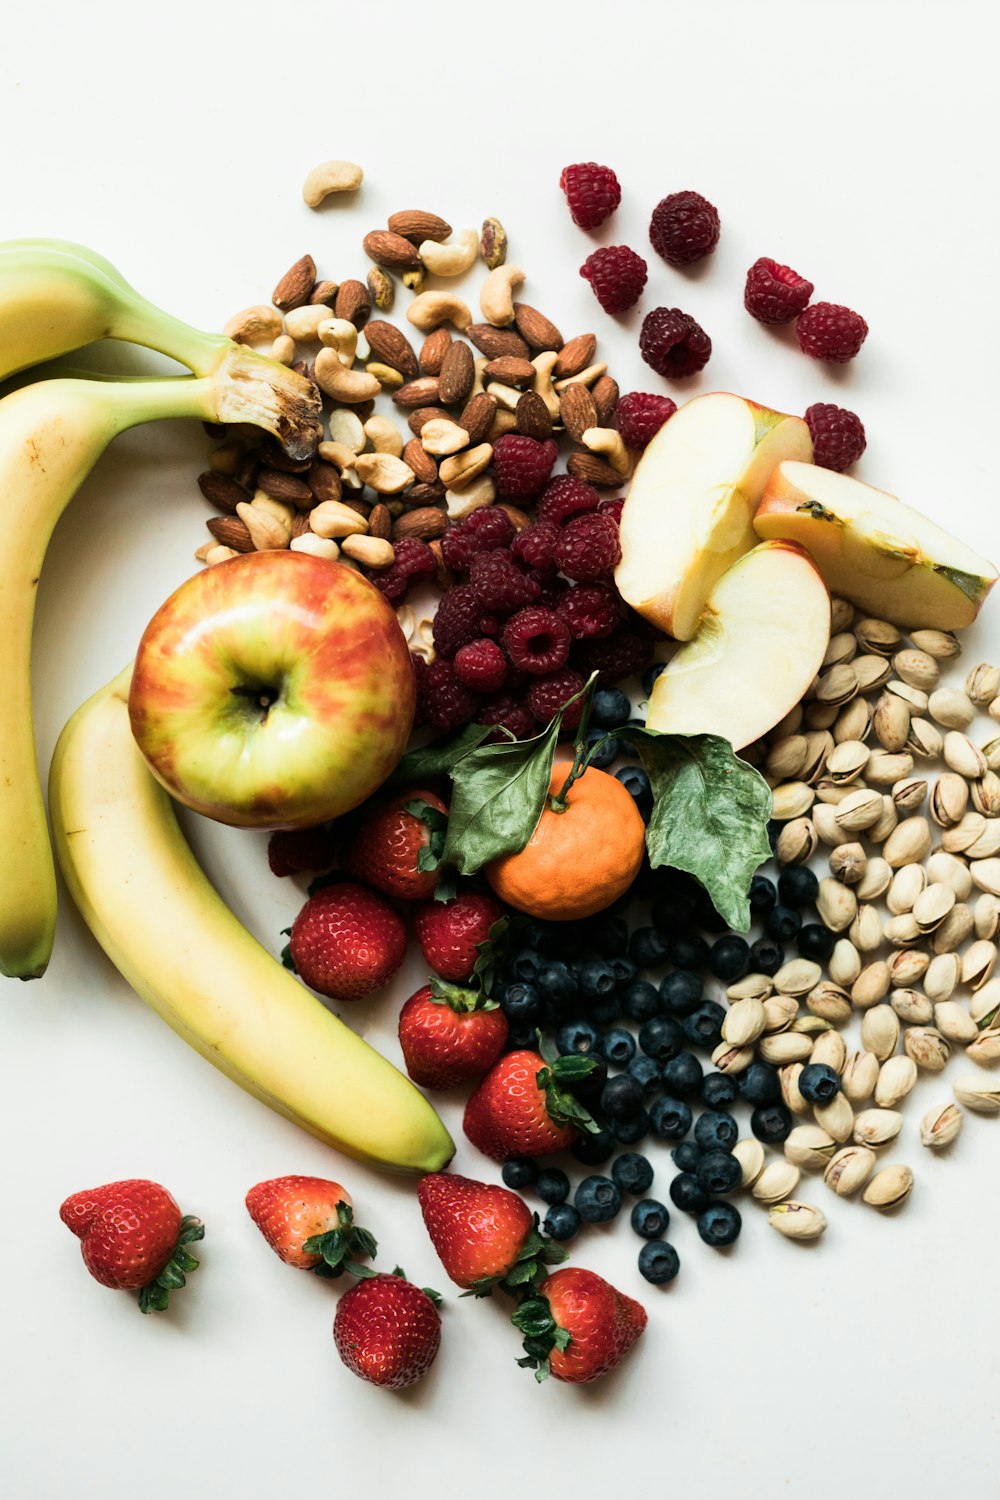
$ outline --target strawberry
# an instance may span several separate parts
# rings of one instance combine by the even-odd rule
[[[246,1206],[251,1217],[276,1254],[287,1264],[330,1278],[341,1275],[344,1270],[357,1271],[356,1256],[375,1256],[377,1244],[370,1232],[354,1224],[351,1197],[338,1183],[320,1178],[294,1175],[257,1183],[246,1195]]]
[[[492,896],[468,889],[446,902],[429,902],[417,908],[414,921],[415,931],[426,962],[441,978],[456,983],[466,983],[473,975],[481,956],[479,949],[493,937],[492,929],[504,916],[504,910]]]
[[[321,887],[304,905],[292,927],[288,951],[294,966],[306,985],[328,997],[343,1001],[359,1000],[388,983],[402,964],[406,950],[406,931],[402,919],[383,896],[363,886],[344,880]]]
[[[576,1266],[558,1270],[546,1279],[539,1290],[522,1302],[511,1320],[524,1335],[525,1356],[517,1361],[523,1367],[534,1368],[537,1380],[544,1380],[550,1372],[558,1380],[581,1384],[593,1381],[617,1366],[647,1326],[647,1313],[640,1303],[618,1291],[597,1274]]]
[[[541,1265],[562,1262],[567,1252],[543,1238],[538,1231],[538,1218],[517,1194],[499,1185],[485,1184],[450,1172],[426,1175],[418,1186],[418,1198],[428,1233],[450,1279],[460,1286],[486,1296],[497,1283],[510,1292],[522,1290],[539,1276]]]
[[[508,1022],[498,1004],[478,990],[464,988],[436,979],[409,998],[401,1009],[398,1026],[399,1040],[409,1076],[422,1087],[446,1090],[479,1077],[491,1067],[502,1052],[508,1036]]]
[[[401,900],[429,900],[434,894],[439,876],[439,864],[444,845],[447,826],[447,807],[439,798],[427,791],[415,790],[403,793],[382,805],[364,819],[351,841],[345,856],[345,866],[352,875],[391,897]]]
[[[190,1216],[183,1217],[173,1196],[161,1185],[144,1179],[130,1179],[75,1193],[62,1203],[59,1217],[80,1240],[83,1259],[91,1275],[104,1286],[119,1289],[139,1290],[139,1305],[141,1312],[163,1311],[168,1305],[170,1291],[184,1287],[187,1273],[196,1269],[199,1263],[184,1246],[204,1236],[202,1221]]]
[[[428,1288],[421,1289],[408,1281],[398,1266],[392,1275],[376,1273],[358,1282],[340,1299],[333,1326],[336,1347],[344,1364],[354,1373],[375,1385],[396,1389],[414,1384],[426,1374],[437,1354],[440,1342],[439,1295]]]
[[[322,825],[311,829],[278,830],[270,836],[267,851],[268,862],[272,873],[281,878],[304,871],[320,871],[329,869],[333,863],[335,851],[332,838],[328,826]]]
[[[463,1122],[466,1135],[479,1150],[500,1163],[514,1157],[534,1157],[567,1148],[581,1131],[597,1132],[598,1127],[576,1097],[562,1086],[587,1076],[596,1065],[595,1059],[578,1055],[559,1057],[547,1041],[540,1039],[541,1054],[527,1049],[513,1051],[501,1057],[471,1095],[467,1103]]]

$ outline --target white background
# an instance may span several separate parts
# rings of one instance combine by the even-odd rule
[[[637,318],[607,319],[576,272],[593,241],[572,226],[556,181],[564,163],[593,157],[618,169],[624,205],[596,240],[631,243],[651,259],[644,307],[678,304],[701,319],[716,344],[707,372],[684,390],[730,388],[791,412],[830,398],[860,411],[870,436],[860,475],[903,494],[996,558],[1000,553],[995,467],[997,337],[994,52],[983,4],[568,4],[262,5],[81,6],[59,3],[7,13],[0,73],[0,237],[58,235],[92,244],[162,306],[209,328],[268,292],[288,264],[307,249],[335,280],[366,272],[359,239],[395,208],[426,206],[461,226],[497,213],[529,278],[523,293],[571,334],[593,327],[624,389],[662,387],[637,357]],[[342,1177],[391,1263],[448,1291],[408,1183],[375,1178],[274,1117],[190,1052],[119,980],[63,901],[55,960],[40,984],[3,983],[0,998],[0,1279],[3,1283],[0,1484],[12,1500],[333,1493],[505,1496],[524,1487],[589,1497],[619,1490],[725,1496],[914,1496],[997,1491],[996,1258],[1000,1226],[999,1123],[972,1119],[949,1159],[932,1159],[916,1140],[917,1118],[948,1086],[920,1085],[897,1155],[918,1171],[913,1200],[894,1221],[809,1186],[831,1219],[825,1241],[811,1249],[782,1242],[748,1202],[742,1242],[725,1256],[702,1247],[688,1221],[674,1225],[683,1273],[666,1293],[641,1283],[627,1222],[580,1236],[573,1255],[646,1301],[650,1330],[620,1376],[588,1391],[535,1383],[517,1368],[503,1306],[447,1299],[441,1358],[423,1386],[393,1397],[349,1377],[332,1348],[332,1288],[281,1266],[249,1222],[241,1200],[253,1181],[291,1171]],[[172,424],[126,436],[97,468],[57,531],[40,592],[35,676],[41,763],[70,710],[125,662],[154,607],[190,572],[206,513],[194,483],[206,446],[201,430]],[[163,1180],[208,1226],[201,1269],[168,1316],[142,1319],[132,1300],[91,1283],[56,1210],[68,1191],[134,1173]],[[743,273],[760,253],[789,262],[816,282],[817,296],[859,308],[872,330],[856,366],[830,373],[748,318],[741,307]],[[276,949],[300,896],[266,872],[263,839],[199,826],[194,841],[236,912]],[[647,249],[646,222],[660,195],[693,186],[721,208],[720,250],[690,275],[670,270]],[[305,172],[330,155],[361,161],[367,174],[360,200],[312,216],[299,199]],[[360,1019],[391,1056],[402,984]],[[967,661],[1000,654],[996,602],[967,645]],[[461,1148],[455,1166],[483,1172],[483,1159]]]

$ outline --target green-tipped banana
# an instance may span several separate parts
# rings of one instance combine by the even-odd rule
[[[109,262],[89,249],[68,242],[41,239],[0,242],[0,378],[104,338],[125,340],[157,350],[179,361],[200,376],[214,376],[224,371],[226,396],[214,420],[240,422],[251,420],[274,434],[294,458],[309,457],[317,442],[319,402],[315,388],[300,375],[222,336],[197,330],[167,314],[138,294]],[[255,406],[256,416],[246,416],[247,399]]]
[[[131,665],[79,709],[63,731],[56,748],[50,776],[50,810],[59,865],[75,903],[100,945],[136,992],[194,1048],[251,1093],[316,1136],[352,1156],[404,1173],[439,1171],[453,1156],[453,1142],[430,1104],[406,1078],[326,1009],[241,926],[206,878],[183,837],[170,799],[148,771],[132,736],[127,712]]]

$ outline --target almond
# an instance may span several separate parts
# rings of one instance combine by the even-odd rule
[[[363,327],[371,314],[371,299],[366,285],[358,280],[350,279],[339,285],[334,304],[335,316],[349,321],[359,328]]]
[[[451,419],[451,414],[444,407],[432,406],[419,407],[409,413],[407,421],[411,431],[419,437],[423,427],[427,422],[437,419]]]
[[[491,428],[497,409],[497,403],[494,397],[485,392],[480,392],[467,403],[459,418],[459,425],[469,433],[470,445],[475,445],[484,440]]]
[[[418,437],[414,437],[406,445],[403,450],[402,457],[411,469],[419,482],[425,484],[435,484],[438,478],[437,464],[431,455],[427,453]]]
[[[381,502],[374,505],[368,516],[368,535],[388,541],[391,536],[393,529],[392,517],[387,505]]]
[[[619,397],[619,385],[610,375],[602,375],[591,389],[590,393],[597,411],[599,426],[609,426],[616,409]]]
[[[206,471],[198,477],[199,488],[205,499],[219,510],[229,515],[235,515],[236,505],[251,498],[248,491],[233,478],[213,471]]]
[[[420,270],[421,262],[417,249],[409,240],[398,234],[387,230],[376,230],[365,235],[362,244],[366,255],[377,264],[387,269],[399,271]]]
[[[416,378],[420,372],[416,355],[409,341],[399,328],[385,320],[373,320],[366,325],[365,335],[372,350],[379,360],[396,370],[408,380]]]
[[[418,408],[423,406],[427,403],[439,400],[439,377],[424,376],[409,381],[392,393],[392,399],[398,406]]]
[[[389,216],[387,223],[388,229],[392,234],[412,241],[417,244],[424,240],[432,240],[440,243],[446,241],[452,235],[452,226],[439,216],[425,211],[417,210],[398,211]]]
[[[475,381],[475,365],[471,349],[467,344],[459,340],[454,340],[451,344],[442,364],[439,379],[440,399],[448,405],[467,401]]]
[[[233,548],[237,552],[246,553],[254,551],[254,544],[247,526],[237,515],[227,515],[208,520],[207,526],[211,534],[219,544]]]
[[[522,395],[515,410],[518,432],[540,441],[545,441],[552,436],[553,424],[545,403],[538,393],[528,389]]]
[[[272,294],[272,303],[283,312],[309,303],[316,278],[316,267],[313,258],[307,254],[294,263],[279,281]]]
[[[552,379],[560,379],[570,377],[580,373],[591,364],[596,348],[596,336],[591,333],[576,336],[563,346],[552,370]]]
[[[439,375],[444,361],[452,342],[452,335],[447,327],[441,326],[426,337],[420,351],[419,358],[420,373],[428,375]]]
[[[563,423],[570,436],[579,443],[584,432],[599,425],[596,405],[590,392],[585,386],[573,382],[563,390],[560,399],[560,406]]]
[[[447,528],[448,522],[445,513],[440,509],[430,506],[422,506],[408,511],[398,518],[392,528],[392,540],[396,541],[404,537],[413,537],[423,541],[430,541],[442,535]]]
[[[467,336],[478,350],[489,359],[493,359],[508,356],[522,359],[526,359],[530,353],[529,346],[517,331],[511,328],[499,328],[487,323],[472,323],[466,331]]]
[[[411,486],[407,492],[406,497],[407,502],[418,508],[432,505],[444,499],[445,495],[445,487],[439,480],[432,483],[422,483]]]
[[[454,576],[444,559],[443,549],[441,539],[433,539],[427,544],[434,555],[437,566],[435,581],[436,585],[442,592],[446,592],[453,586],[455,581]]]
[[[272,498],[290,503],[300,508],[308,508],[313,502],[313,495],[308,483],[296,475],[264,467],[258,474],[257,486]]]
[[[259,446],[256,455],[262,467],[279,470],[289,473],[304,473],[309,467],[309,459],[292,459],[274,438],[269,436]]]
[[[308,514],[303,511],[299,511],[293,518],[291,526],[291,540],[311,532],[311,524]]]
[[[309,300],[311,305],[323,304],[333,308],[338,290],[338,284],[330,280],[318,280],[312,288]]]
[[[516,328],[534,352],[561,350],[564,342],[561,333],[554,323],[536,309],[526,304],[514,302],[514,319]]]
[[[619,488],[623,482],[623,477],[609,464],[587,452],[571,453],[567,461],[567,469],[570,474],[588,483],[600,488]]]
[[[516,389],[526,389],[534,382],[537,372],[529,360],[511,356],[502,356],[489,360],[484,369],[483,374],[487,379],[499,381]]]
[[[497,509],[502,510],[508,517],[518,532],[523,531],[533,524],[533,518],[523,511],[505,502],[501,502],[497,505]]]
[[[316,457],[311,464],[308,475],[308,483],[316,503],[332,500],[340,500],[342,496],[342,483],[340,473],[334,464]]]

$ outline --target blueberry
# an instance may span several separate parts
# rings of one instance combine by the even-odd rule
[[[608,769],[622,753],[622,742],[614,736],[606,736],[606,730],[602,728],[596,728],[588,731],[584,742],[590,747],[603,741],[599,749],[593,752],[589,757],[588,764],[598,769]]]
[[[629,940],[629,928],[627,922],[620,916],[602,914],[588,926],[588,941],[601,957],[610,960],[626,953]]]
[[[508,963],[508,969],[514,979],[529,983],[535,982],[543,962],[541,955],[535,950],[527,947],[519,949]]]
[[[647,981],[636,979],[623,990],[620,997],[622,1012],[627,1018],[640,1023],[647,1021],[658,1013],[660,1001],[659,993],[656,987]]]
[[[825,1064],[807,1064],[798,1076],[798,1087],[804,1099],[813,1104],[825,1104],[830,1102],[840,1090],[840,1078],[833,1068]]]
[[[773,882],[765,876],[755,875],[751,882],[749,893],[749,903],[751,912],[758,916],[764,915],[773,908],[777,900],[777,891]]]
[[[660,1067],[655,1060],[639,1053],[629,1063],[627,1067],[627,1074],[635,1079],[639,1084],[644,1094],[652,1092],[659,1088],[660,1080]]]
[[[599,688],[593,695],[591,715],[593,723],[604,728],[614,728],[626,723],[631,713],[631,704],[626,694],[617,688]]]
[[[511,1023],[509,1029],[506,1044],[507,1051],[527,1049],[534,1049],[537,1044],[537,1028],[535,1023]]]
[[[726,1013],[722,1006],[713,1001],[703,1001],[696,1010],[682,1020],[681,1025],[684,1035],[690,1044],[703,1047],[709,1051],[721,1042],[721,1029]]]
[[[504,1163],[502,1169],[502,1179],[506,1186],[513,1189],[518,1189],[532,1185],[538,1179],[538,1166],[532,1159],[516,1158]]]
[[[703,1154],[701,1147],[694,1140],[684,1140],[671,1149],[671,1157],[680,1172],[694,1173]]]
[[[780,901],[788,907],[799,908],[814,904],[819,891],[819,882],[814,872],[807,865],[792,865],[784,869],[778,880],[778,892]]]
[[[683,1046],[684,1035],[680,1023],[670,1017],[656,1016],[642,1024],[639,1033],[639,1045],[643,1053],[661,1063],[677,1056]]]
[[[617,988],[621,990],[636,982],[638,972],[636,963],[625,953],[613,956],[610,960],[615,973]]]
[[[660,967],[668,960],[668,942],[652,927],[640,927],[633,932],[629,944],[629,954],[640,969],[652,969]]]
[[[802,957],[823,962],[830,957],[836,942],[836,934],[819,923],[811,923],[803,926],[798,933],[797,941],[798,951]]]
[[[684,1212],[698,1214],[707,1206],[709,1199],[706,1191],[695,1175],[685,1172],[675,1176],[670,1185],[669,1193],[672,1201],[676,1207]]]
[[[646,1157],[638,1153],[625,1153],[612,1163],[611,1176],[621,1192],[636,1196],[646,1193],[653,1181],[654,1171]]]
[[[697,1228],[701,1238],[706,1244],[718,1248],[726,1247],[734,1243],[739,1236],[742,1225],[741,1217],[737,1209],[730,1203],[719,1203],[711,1205],[698,1215]]]
[[[601,1027],[610,1025],[621,1017],[621,1005],[617,994],[613,993],[589,1003],[588,1012],[594,1024]]]
[[[541,1005],[539,991],[530,983],[515,982],[505,985],[500,997],[501,1008],[511,1023],[534,1023],[539,1019]]]
[[[548,960],[539,970],[536,982],[539,993],[545,998],[555,1001],[560,1008],[574,1003],[578,996],[578,985],[575,977],[567,965],[559,960]]]
[[[708,945],[703,937],[699,937],[697,933],[682,933],[677,937],[671,937],[670,942],[670,961],[680,969],[704,969],[708,962]]]
[[[543,1224],[544,1231],[555,1241],[568,1241],[577,1234],[581,1226],[581,1217],[576,1208],[566,1202],[553,1204],[545,1216]]]
[[[576,1189],[574,1196],[574,1204],[582,1219],[588,1222],[599,1223],[611,1221],[618,1213],[621,1206],[621,1197],[619,1189],[612,1179],[599,1175],[592,1175],[583,1179]]]
[[[649,1115],[653,1130],[662,1138],[672,1140],[679,1140],[686,1136],[691,1127],[692,1119],[692,1111],[690,1105],[679,1099],[664,1096],[654,1101],[649,1110]]]
[[[546,923],[538,920],[528,920],[520,931],[521,946],[535,950],[544,957],[556,956],[559,940],[559,924]]]
[[[662,1285],[672,1282],[676,1277],[680,1268],[679,1256],[673,1246],[663,1240],[653,1240],[642,1246],[638,1256],[638,1267],[641,1275],[651,1284]]]
[[[634,1205],[630,1217],[631,1228],[642,1238],[650,1240],[659,1238],[668,1228],[670,1216],[667,1207],[657,1200],[645,1199]]]
[[[699,1118],[695,1126],[695,1139],[705,1150],[716,1149],[731,1151],[739,1136],[738,1123],[732,1115],[723,1111],[711,1110],[703,1113]]]
[[[613,1027],[604,1034],[600,1040],[599,1046],[602,1053],[608,1061],[618,1067],[625,1067],[636,1054],[636,1040],[629,1031],[622,1027]]]
[[[595,1051],[589,1054],[594,1065],[591,1070],[585,1077],[572,1081],[571,1091],[578,1099],[588,1104],[597,1104],[608,1077],[608,1070],[606,1060]]]
[[[535,1190],[540,1198],[546,1203],[552,1205],[562,1204],[568,1197],[570,1190],[570,1181],[565,1172],[557,1168],[548,1168],[540,1171],[535,1184]]]
[[[791,1113],[783,1103],[773,1103],[756,1107],[751,1114],[750,1123],[753,1134],[764,1144],[778,1144],[784,1141],[790,1133],[793,1125]]]
[[[736,935],[730,935],[720,938],[711,946],[709,954],[709,967],[713,975],[722,982],[729,984],[734,983],[740,979],[749,971],[750,961],[750,946],[743,938]]]
[[[768,935],[778,941],[786,941],[796,936],[802,924],[801,918],[796,910],[784,905],[776,905],[768,915],[765,922],[766,931]]]
[[[613,773],[632,798],[641,816],[647,821],[652,811],[653,799],[649,778],[644,770],[638,766],[626,766]]]
[[[660,982],[659,991],[660,1000],[667,1011],[676,1016],[683,1016],[691,1014],[701,1002],[703,995],[703,984],[700,976],[688,970],[681,968],[664,977]]]
[[[726,1109],[738,1099],[738,1089],[736,1081],[732,1076],[716,1072],[705,1075],[701,1085],[701,1099],[708,1108],[715,1110]]]
[[[588,1021],[580,1019],[570,1022],[559,1027],[555,1034],[556,1047],[561,1055],[580,1054],[587,1055],[599,1048],[600,1035],[594,1026]]]
[[[736,1158],[729,1151],[714,1149],[705,1152],[697,1166],[695,1176],[708,1193],[715,1195],[723,1195],[732,1191],[740,1185],[742,1177],[741,1167]]]
[[[600,1165],[610,1160],[615,1148],[615,1141],[609,1129],[602,1127],[596,1132],[589,1132],[579,1137],[570,1148],[574,1158],[582,1164],[590,1166]]]
[[[762,937],[751,946],[751,963],[753,971],[772,977],[785,962],[785,954],[781,944],[770,937]]]
[[[580,994],[587,1000],[598,1000],[613,993],[616,987],[616,980],[613,968],[606,960],[599,958],[587,961],[580,970],[579,977]]]
[[[698,925],[705,931],[712,933],[722,933],[727,931],[728,923],[720,916],[707,892],[699,888],[695,901],[695,918]]]
[[[669,937],[681,935],[690,930],[694,920],[694,903],[688,896],[668,892],[658,897],[654,902],[651,909],[651,919],[655,928],[662,936]]]
[[[776,1066],[760,1061],[753,1061],[738,1078],[737,1085],[741,1098],[753,1106],[765,1105],[777,1102],[781,1099],[780,1075]]]
[[[702,1064],[695,1054],[688,1052],[683,1052],[664,1063],[661,1072],[664,1087],[678,1096],[689,1097],[698,1091],[703,1075]]]
[[[623,1073],[607,1081],[601,1094],[600,1103],[601,1112],[610,1120],[619,1120],[632,1118],[642,1106],[643,1090],[639,1082],[627,1074]]]
[[[644,697],[648,699],[652,693],[654,683],[665,669],[666,663],[654,662],[644,670],[641,676],[641,684]]]
[[[635,1114],[628,1119],[612,1119],[609,1123],[609,1128],[617,1143],[621,1145],[636,1145],[648,1135],[651,1123],[649,1115],[644,1108],[640,1108]]]

